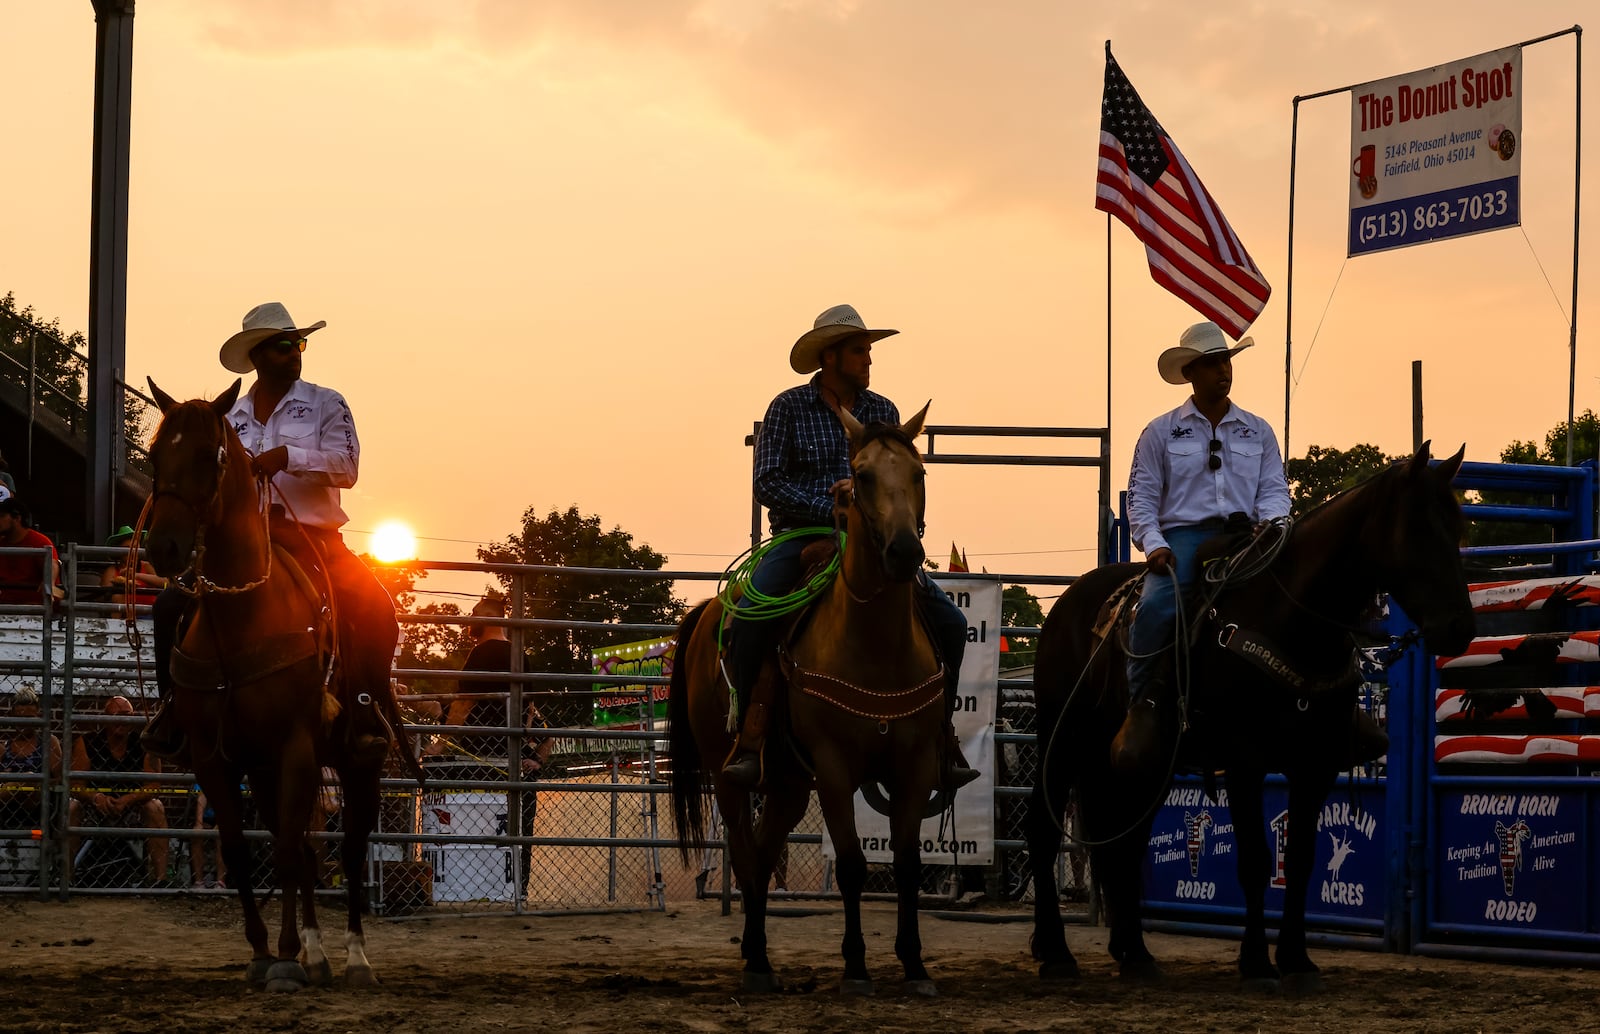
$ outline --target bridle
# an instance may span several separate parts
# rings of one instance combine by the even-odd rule
[[[881,556],[886,547],[882,531],[875,525],[861,501],[865,493],[857,489],[858,473],[852,464],[852,483],[850,508],[856,512],[867,540],[874,553]],[[866,604],[877,598],[888,586],[888,581],[881,581],[877,588],[865,596],[860,595],[850,583],[847,564],[841,563],[839,569],[841,578],[851,599],[858,604]],[[845,552],[844,517],[836,510],[834,519],[836,547],[842,559]],[[924,512],[920,509],[917,516],[917,534],[920,541],[925,532]],[[907,445],[915,457],[915,449]]]
[[[216,481],[210,497],[202,504],[196,504],[179,490],[162,490],[158,476],[157,486],[150,497],[149,504],[152,508],[164,497],[175,500],[187,508],[196,518],[195,557],[188,570],[193,572],[193,587],[185,585],[181,579],[173,579],[170,584],[186,595],[197,599],[208,594],[233,595],[247,593],[261,586],[270,578],[272,571],[272,551],[268,510],[265,504],[267,487],[264,479],[255,478],[257,493],[257,509],[260,514],[263,527],[264,573],[259,578],[239,586],[222,585],[205,576],[206,533],[216,518],[229,465],[228,429],[221,419],[213,414],[221,433],[216,454]]]

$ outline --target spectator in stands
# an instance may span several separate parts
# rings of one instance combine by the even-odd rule
[[[20,775],[36,776],[46,774],[50,783],[59,783],[61,775],[61,747],[58,737],[48,733],[42,723],[35,724],[41,713],[38,697],[32,686],[24,685],[14,694],[9,710],[10,723],[0,729],[0,739],[5,744],[0,751],[0,830],[32,830],[40,827],[40,785],[36,782],[28,783],[13,781],[12,777]]]
[[[140,557],[134,579],[133,602],[142,605],[152,604],[162,588],[166,587],[166,580],[156,573],[152,565]],[[103,588],[112,590],[108,600],[113,603],[124,603],[129,601],[127,590],[127,566],[126,557],[118,557],[116,561],[106,567],[102,573],[100,583]],[[126,547],[133,537],[134,533],[131,527],[124,525],[106,541],[107,546]],[[144,535],[141,531],[141,542]]]
[[[509,714],[510,683],[506,681],[462,681],[457,682],[456,694],[450,704],[443,724],[447,726],[473,726],[488,729],[506,729],[510,727]],[[429,750],[433,754],[451,753],[480,763],[456,774],[458,778],[506,779],[507,734],[477,734],[454,733],[436,737]],[[476,643],[463,664],[463,671],[484,672],[509,672],[511,668],[511,647],[505,626],[497,624],[470,625],[468,632]],[[478,618],[505,618],[505,597],[490,591],[474,606],[471,615]]]
[[[226,867],[223,859],[219,840],[201,835],[206,832],[216,830],[216,816],[199,784],[194,784],[192,790],[194,797],[193,831],[197,834],[190,843],[192,889],[209,888],[226,885]],[[208,870],[207,863],[208,854],[213,865]]]
[[[43,601],[44,587],[49,585],[54,598],[61,598],[59,576],[60,566],[54,545],[48,537],[30,528],[26,520],[26,510],[17,496],[0,485],[0,547],[45,549],[49,551],[47,572],[45,558],[36,554],[0,555],[0,603],[40,605]]]
[[[167,830],[166,808],[159,797],[159,785],[155,782],[111,775],[72,780],[72,801],[69,807],[69,823],[74,826],[139,826],[153,830]],[[138,722],[115,721],[76,737],[72,749],[71,771],[156,775],[159,771],[159,761],[144,751],[136,734]],[[160,886],[166,883],[169,842],[164,834],[148,838],[145,853],[150,866],[150,884]],[[111,719],[133,718],[133,706],[124,696],[113,696],[105,703],[104,714]],[[74,837],[70,852],[76,857],[79,839]]]
[[[4,487],[11,495],[17,495],[17,488],[14,480],[9,471],[9,463],[0,454],[0,487]]]
[[[549,727],[530,694],[526,702],[524,726],[526,737],[520,750],[520,771],[522,781],[531,783],[544,776],[554,744],[554,737],[538,734]],[[537,812],[537,790],[530,787],[521,790],[521,836],[532,836]],[[532,854],[532,844],[524,844],[520,846],[521,862],[521,878],[524,886],[519,889],[519,896],[527,890]]]

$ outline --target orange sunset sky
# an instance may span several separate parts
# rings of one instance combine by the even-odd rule
[[[1291,98],[1453,61],[1574,25],[1591,3],[1158,2],[1114,4],[871,0],[142,0],[135,19],[127,379],[151,376],[176,398],[218,394],[229,384],[216,350],[254,303],[280,299],[301,323],[328,320],[305,354],[305,376],[348,396],[364,446],[360,485],[345,495],[354,549],[386,518],[412,524],[424,559],[471,560],[473,545],[510,534],[524,508],[577,505],[667,554],[677,570],[718,569],[748,544],[750,455],[741,442],[774,394],[794,383],[787,349],[822,308],[848,300],[873,324],[903,331],[874,348],[873,385],[909,414],[930,397],[932,423],[1088,426],[1106,421],[1106,216],[1093,208],[1104,41],[1210,189],[1276,291],[1235,368],[1234,400],[1283,429]],[[1523,52],[1522,227],[1345,261],[1351,106],[1347,94],[1301,104],[1294,296],[1295,375],[1290,450],[1371,442],[1391,453],[1410,449],[1410,362],[1425,361],[1427,433],[1486,461],[1511,440],[1537,438],[1566,416],[1573,232],[1574,37]],[[0,288],[71,330],[87,328],[94,19],[88,0],[0,0],[0,80],[8,133]],[[954,539],[991,572],[1078,573],[1093,561],[1093,472],[944,467],[931,471],[927,548],[942,564]],[[1139,428],[1186,395],[1157,379],[1155,356],[1200,316],[1150,281],[1142,247],[1120,223],[1113,228],[1113,486],[1121,488]],[[1596,243],[1583,239],[1576,407],[1600,406]],[[1586,80],[1585,208],[1600,205],[1600,75]]]

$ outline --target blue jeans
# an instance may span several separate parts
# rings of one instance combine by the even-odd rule
[[[1172,666],[1170,654],[1163,649],[1174,641],[1176,602],[1170,573],[1146,572],[1142,593],[1129,634],[1129,655],[1126,660],[1130,705],[1145,698],[1157,677],[1169,673]],[[1209,526],[1191,526],[1170,529],[1164,533],[1172,553],[1180,587],[1186,598],[1190,597],[1201,573],[1196,555],[1202,543],[1218,534],[1219,529]]]

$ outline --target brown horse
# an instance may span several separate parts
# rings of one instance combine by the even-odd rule
[[[907,423],[861,425],[847,411],[839,414],[849,434],[853,491],[841,570],[785,645],[784,690],[777,695],[775,728],[766,751],[765,802],[755,822],[750,794],[719,776],[735,740],[728,730],[729,692],[719,673],[718,630],[725,613],[716,599],[700,604],[682,621],[669,696],[670,748],[674,809],[684,861],[705,845],[705,798],[709,778],[724,819],[731,860],[744,899],[743,988],[755,992],[779,987],[768,958],[765,926],[768,881],[789,834],[803,816],[813,784],[837,853],[836,873],[845,908],[843,993],[871,994],[859,909],[867,866],[855,823],[854,794],[872,780],[888,790],[898,914],[895,948],[910,993],[931,996],[937,992],[922,962],[916,901],[921,877],[920,824],[938,781],[938,751],[943,739],[943,670],[932,642],[915,610],[916,577],[925,556],[920,539],[925,503],[924,466],[914,443],[927,413],[927,406]]]
[[[1223,771],[1237,842],[1237,876],[1248,907],[1237,967],[1245,984],[1304,992],[1320,988],[1318,969],[1306,952],[1305,914],[1319,810],[1349,758],[1356,689],[1352,635],[1381,592],[1389,592],[1420,627],[1429,648],[1442,654],[1464,650],[1475,628],[1459,551],[1465,520],[1450,485],[1465,451],[1430,467],[1427,444],[1414,456],[1319,506],[1296,524],[1281,550],[1258,575],[1222,589],[1202,616],[1190,662],[1189,731],[1178,745],[1170,728],[1163,758],[1182,758],[1200,771]],[[1141,928],[1141,874],[1156,806],[1164,797],[1172,768],[1121,776],[1110,769],[1110,744],[1126,713],[1125,659],[1118,638],[1094,632],[1105,603],[1118,587],[1144,571],[1144,565],[1120,564],[1095,569],[1073,583],[1052,608],[1042,629],[1035,678],[1042,765],[1024,819],[1036,894],[1033,951],[1043,978],[1075,978],[1078,966],[1065,942],[1053,868],[1062,841],[1061,820],[1071,790],[1077,792],[1079,825],[1110,913],[1109,949],[1126,977],[1159,976]],[[1262,796],[1267,772],[1284,773],[1289,786],[1284,895],[1275,964],[1269,959],[1264,904],[1271,866]],[[1282,664],[1270,670],[1249,660],[1247,642]]]
[[[343,738],[329,735],[330,699],[324,689],[331,666],[328,625],[317,588],[270,538],[264,506],[266,486],[253,477],[250,456],[225,418],[241,388],[237,380],[218,400],[178,403],[150,382],[163,417],[150,449],[155,478],[148,517],[148,556],[158,572],[171,578],[189,570],[196,609],[174,650],[174,714],[190,745],[196,778],[215,812],[224,861],[238,888],[252,958],[246,977],[269,990],[292,990],[333,980],[314,909],[317,860],[307,833],[323,764],[337,769],[344,797],[343,870],[347,884],[346,985],[363,986],[377,982],[365,953],[361,916],[366,904],[366,848],[378,816],[381,762],[358,766],[342,755]],[[261,821],[273,835],[273,855],[283,902],[276,956],[268,949],[268,932],[255,901],[243,817],[242,782],[247,780]],[[296,903],[303,907],[304,953],[296,921]]]

